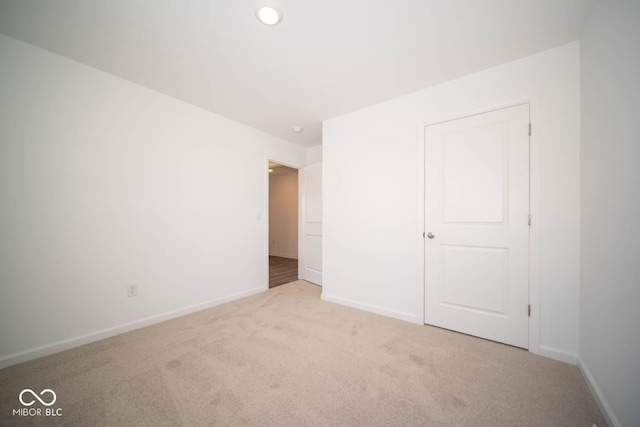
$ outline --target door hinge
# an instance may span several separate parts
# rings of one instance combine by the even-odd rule
[[[528,128],[528,135],[530,136],[532,133],[532,127],[531,123],[529,123]]]
[[[531,226],[532,222],[532,217],[530,213],[528,216],[528,226]]]
[[[531,305],[528,305],[528,316],[531,317]]]
[[[423,232],[423,238],[427,237],[426,236],[425,232]]]

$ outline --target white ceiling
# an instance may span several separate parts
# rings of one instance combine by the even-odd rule
[[[129,80],[303,146],[321,144],[321,121],[465,75],[576,40],[594,0],[278,0],[284,12],[283,23],[273,28],[260,23],[253,14],[254,0],[0,0],[0,32]],[[301,134],[292,132],[293,125],[304,126]]]

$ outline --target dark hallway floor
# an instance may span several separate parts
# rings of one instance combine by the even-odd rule
[[[271,288],[298,280],[298,261],[299,260],[274,256],[269,256],[269,288]]]

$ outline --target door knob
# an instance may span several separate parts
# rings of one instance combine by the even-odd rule
[[[435,234],[431,232],[430,231],[427,235],[427,236],[429,239],[433,239],[435,236]]]

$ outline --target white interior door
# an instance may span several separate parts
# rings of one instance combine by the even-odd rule
[[[321,286],[322,282],[322,163],[317,163],[299,170],[300,229],[299,238],[299,278]]]
[[[425,127],[425,301],[425,323],[528,349],[529,169],[529,105],[525,104]]]

